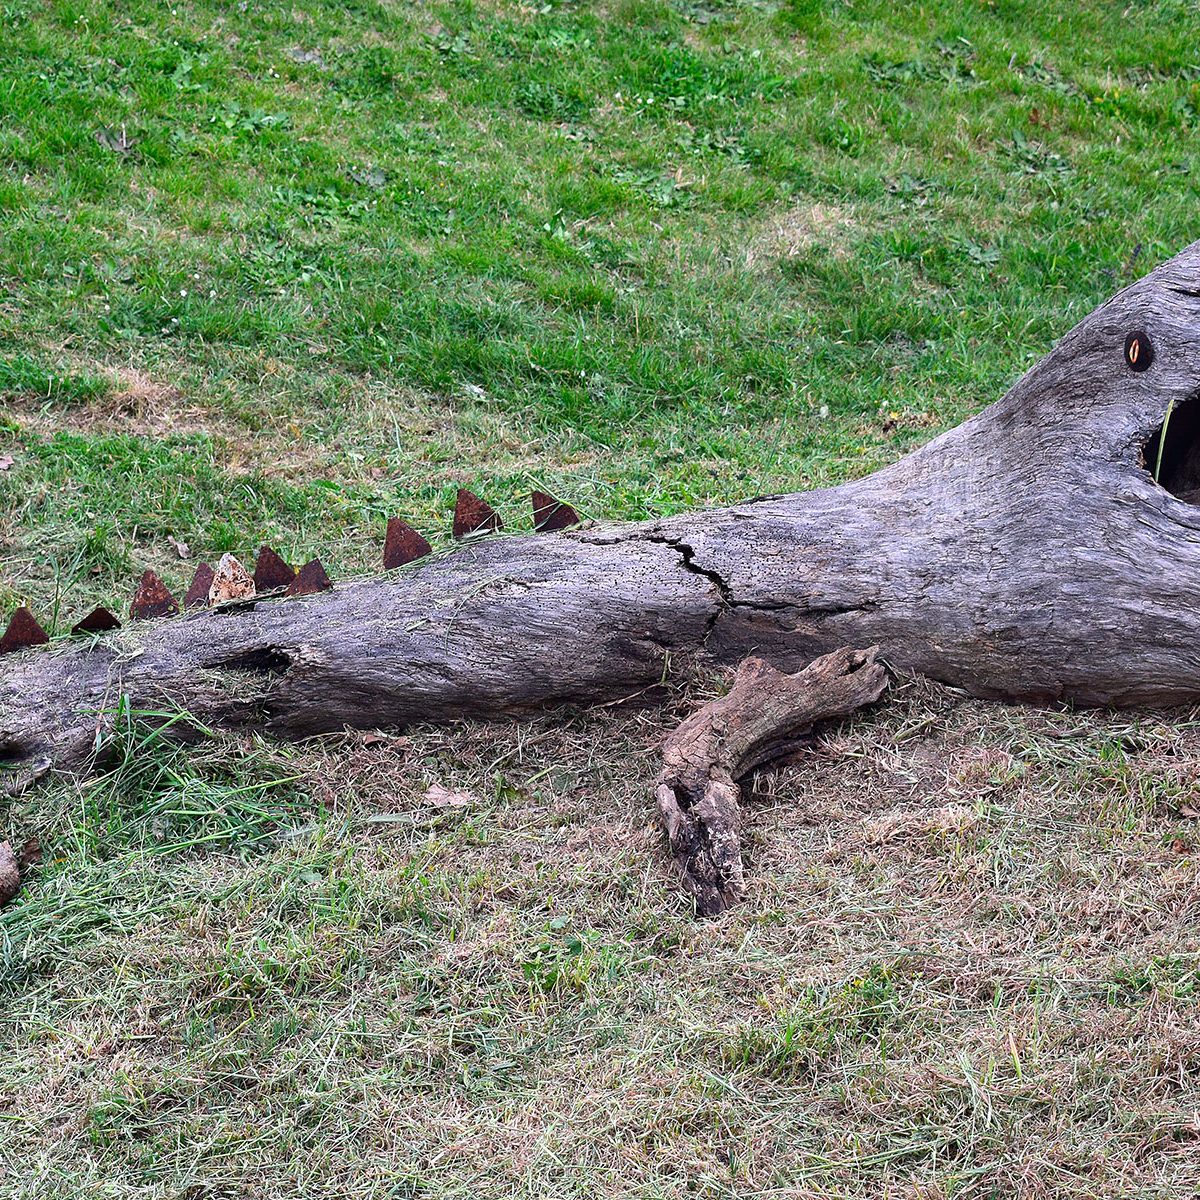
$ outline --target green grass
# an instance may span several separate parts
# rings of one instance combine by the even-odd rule
[[[9,50],[0,62],[0,345],[1,449],[17,461],[0,479],[6,591],[42,600],[57,588],[72,607],[125,594],[137,566],[150,563],[183,580],[165,539],[176,535],[204,555],[270,538],[349,570],[371,562],[384,515],[402,510],[432,531],[444,530],[454,485],[469,480],[515,516],[531,483],[547,483],[594,516],[640,516],[844,478],[878,466],[995,397],[1056,336],[1120,284],[1194,237],[1200,66],[1195,6],[928,5],[913,13],[883,4],[629,3],[605,5],[193,4],[7,4],[0,13]]]
[[[992,400],[1085,312],[1200,233],[1200,10],[1194,2],[887,5],[870,0],[614,0],[604,3],[40,3],[0,2],[0,465],[0,601],[4,613],[21,597],[60,632],[96,602],[123,606],[146,565],[181,589],[195,560],[271,542],[293,560],[319,553],[335,576],[376,566],[385,517],[402,513],[444,545],[456,486],[475,486],[519,529],[534,485],[597,517],[635,518],[852,478],[892,460]],[[925,691],[825,741],[819,766],[784,778],[750,817],[751,901],[721,924],[695,926],[665,869],[648,796],[664,716],[564,718],[560,724],[291,747],[217,740],[172,750],[131,719],[109,773],[80,786],[54,785],[7,808],[0,836],[42,839],[43,865],[0,921],[0,1171],[13,1197],[970,1196],[1187,1194],[1200,1105],[1194,909],[1197,739],[1192,722],[1009,713]],[[473,796],[461,809],[421,799],[432,782]]]

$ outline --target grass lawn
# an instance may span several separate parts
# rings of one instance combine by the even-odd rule
[[[538,3],[0,0],[0,613],[24,599],[60,631],[98,602],[124,607],[146,565],[180,590],[197,560],[270,542],[294,562],[319,553],[335,578],[376,568],[386,516],[402,515],[444,545],[456,486],[474,487],[520,529],[535,485],[597,518],[637,518],[851,478],[888,462],[989,402],[1095,304],[1200,234],[1200,6],[1190,0],[887,4],[871,0],[612,0]],[[1091,714],[1004,709],[910,680],[874,716],[825,732],[802,763],[764,781],[747,814],[750,901],[717,923],[696,923],[669,875],[649,796],[658,739],[682,711],[570,713],[546,722],[334,738],[296,747],[222,738],[184,754],[134,726],[106,776],[42,789],[0,810],[0,838],[41,837],[44,863],[0,918],[0,1177],[10,1198],[851,1197],[1176,1197],[1200,1189],[1199,714]]]

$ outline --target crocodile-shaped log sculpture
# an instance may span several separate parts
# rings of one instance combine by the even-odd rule
[[[124,624],[100,609],[80,624],[80,636],[35,647],[42,631],[24,610],[0,650],[27,647],[0,659],[0,759],[16,782],[89,761],[120,698],[132,710],[184,710],[208,727],[255,729],[291,738],[336,730],[520,713],[628,696],[706,665],[733,665],[753,654],[788,672],[843,646],[877,646],[882,660],[990,698],[1103,705],[1151,705],[1200,700],[1200,508],[1188,502],[1200,481],[1200,247],[1198,241],[1090,314],[996,403],[912,454],[871,476],[831,489],[765,498],[647,523],[573,526],[576,514],[545,495],[535,496],[534,536],[491,536],[500,520],[478,497],[461,494],[454,531],[467,540],[457,552],[410,563],[429,543],[400,522],[389,528],[384,565],[403,569],[331,588],[318,561],[294,576],[275,554],[259,558],[268,596],[219,589],[216,571],[196,581],[182,615]],[[834,713],[874,699],[884,683],[873,653],[845,654],[828,670],[861,679],[859,693],[830,706]],[[140,586],[135,616],[177,612],[180,606],[151,574]],[[743,676],[748,704],[766,676],[756,667]]]

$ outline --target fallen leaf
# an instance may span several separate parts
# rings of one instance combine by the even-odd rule
[[[479,805],[480,801],[473,794],[465,792],[456,792],[446,788],[439,784],[432,784],[424,794],[424,798],[429,807],[440,808],[460,808]]]
[[[173,535],[168,535],[167,539],[170,545],[174,548],[180,559],[187,559],[190,555],[190,548],[187,543],[177,539]]]
[[[381,746],[399,750],[406,748],[410,742],[407,737],[376,732],[369,732],[361,736],[361,745],[368,747]]]
[[[387,182],[387,175],[382,169],[375,167],[367,167],[363,168],[351,168],[348,172],[350,178],[355,182],[361,185],[370,187],[374,189],[379,189],[385,186]]]
[[[126,129],[123,125],[119,131],[114,130],[107,127],[102,127],[94,134],[96,142],[106,149],[123,156],[128,155],[134,148],[136,141],[127,135]]]
[[[14,460],[11,455],[0,455],[0,471],[7,471],[13,466]]]
[[[17,862],[20,873],[24,875],[30,866],[40,863],[42,858],[42,849],[38,837],[30,837],[23,845],[17,857]]]

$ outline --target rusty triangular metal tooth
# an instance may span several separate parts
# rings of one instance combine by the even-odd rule
[[[45,631],[35,619],[27,606],[22,605],[14,613],[0,641],[0,655],[11,653],[47,643],[50,639]]]
[[[484,501],[469,490],[460,488],[457,493],[456,504],[453,521],[453,535],[457,540],[476,533],[489,533],[499,531],[503,526],[498,514]]]
[[[288,588],[286,595],[291,596],[301,596],[315,594],[332,588],[332,584],[319,558],[314,558],[299,569],[295,578]]]
[[[236,557],[226,552],[219,560],[208,595],[210,606],[233,601],[253,599],[257,593],[253,579]]]
[[[580,524],[580,518],[572,506],[557,499],[545,492],[534,490],[531,495],[535,529],[539,532],[549,532],[562,530]]]
[[[259,549],[253,576],[255,587],[260,592],[270,591],[290,586],[296,576],[296,571],[271,547],[264,545]]]
[[[179,611],[178,603],[153,570],[147,569],[143,574],[131,605],[131,616],[138,620],[177,615]]]
[[[425,556],[431,552],[431,545],[424,537],[406,522],[398,518],[393,518],[388,520],[384,550],[384,566],[386,570],[395,569]]]
[[[72,626],[71,633],[77,635],[99,634],[120,628],[120,622],[116,616],[104,606],[97,606],[88,615]]]
[[[198,565],[183,602],[184,609],[188,610],[207,607],[209,603],[209,594],[215,575],[214,571],[210,564],[205,562]]]

